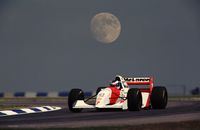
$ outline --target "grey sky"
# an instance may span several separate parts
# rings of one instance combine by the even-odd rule
[[[106,85],[117,73],[126,76],[146,76],[151,75],[155,77],[155,84],[159,85],[176,84],[183,84],[191,88],[200,85],[200,81],[199,72],[200,62],[199,58],[200,54],[200,2],[196,0],[108,0],[29,0],[1,0],[0,7],[0,91],[54,91],[69,90],[75,87],[81,88],[85,90],[94,90],[99,86]],[[90,29],[90,21],[93,16],[101,12],[108,12],[112,13],[118,17],[121,23],[122,31],[119,38],[112,44],[108,45],[97,42],[92,36]]]

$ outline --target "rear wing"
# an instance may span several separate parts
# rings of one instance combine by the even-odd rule
[[[151,92],[153,88],[153,77],[135,77],[133,78],[124,78],[125,82],[129,85],[149,85],[149,87],[148,91],[150,91]]]

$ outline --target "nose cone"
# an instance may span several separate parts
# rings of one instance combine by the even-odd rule
[[[102,108],[106,105],[109,104],[111,95],[111,91],[112,92],[110,88],[107,88],[102,90],[98,93],[96,101],[96,107],[98,108]]]

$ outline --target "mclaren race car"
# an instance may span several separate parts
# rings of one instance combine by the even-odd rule
[[[153,86],[153,78],[151,77],[144,77],[126,78],[119,75],[118,74],[112,82],[111,82],[109,86],[105,87],[99,87],[96,92],[96,94],[92,96],[85,99],[84,92],[80,89],[72,89],[69,94],[68,99],[68,106],[70,111],[73,112],[81,112],[83,109],[88,108],[95,108],[99,110],[102,109],[109,109],[113,108],[132,111],[138,111],[142,109],[165,109],[167,104],[168,98],[168,96],[166,88],[162,86],[156,87]],[[94,100],[94,103],[91,103],[90,100]]]

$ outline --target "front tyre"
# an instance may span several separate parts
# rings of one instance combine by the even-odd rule
[[[69,94],[68,99],[68,106],[70,111],[73,112],[80,112],[83,110],[79,108],[73,108],[74,103],[78,100],[84,100],[84,92],[80,89],[72,89]]]
[[[129,90],[127,95],[128,105],[128,110],[131,111],[140,111],[142,104],[142,96],[140,91],[138,90],[140,89],[132,88],[130,89]]]
[[[168,101],[168,96],[166,88],[164,87],[158,86],[160,87],[154,87],[152,91],[151,98],[150,96],[152,108],[155,109],[165,109]]]

